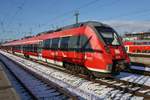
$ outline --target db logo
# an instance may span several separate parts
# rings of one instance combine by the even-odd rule
[[[115,49],[115,54],[120,54],[120,51],[117,49]]]

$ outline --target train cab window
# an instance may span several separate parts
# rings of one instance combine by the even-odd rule
[[[68,45],[69,37],[62,37],[61,40],[60,45],[60,49],[65,50],[66,50],[68,49]]]
[[[106,27],[101,27],[97,26],[99,27],[95,27],[98,33],[103,40],[107,45],[120,45],[121,44],[119,40],[119,36],[117,34],[112,28]]]
[[[53,41],[52,42],[51,49],[58,49],[59,43],[59,38],[55,38],[51,40]]]
[[[68,47],[71,51],[72,50],[78,49],[78,36],[71,36],[68,43]]]

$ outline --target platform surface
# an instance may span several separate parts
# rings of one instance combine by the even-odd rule
[[[0,64],[0,100],[20,100],[19,96],[16,92],[15,90],[12,86],[12,85],[4,71],[2,67],[3,66],[1,62]]]

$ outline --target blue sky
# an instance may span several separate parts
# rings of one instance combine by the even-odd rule
[[[142,31],[146,31],[150,30],[150,8],[149,3],[150,5],[150,0],[0,0],[0,40],[10,39],[14,39],[29,35],[33,35],[38,33],[44,31],[71,24],[73,24],[75,21],[74,13],[76,10],[80,12],[79,19],[79,21],[95,20],[106,23],[110,25],[116,29],[119,33],[128,32]]]

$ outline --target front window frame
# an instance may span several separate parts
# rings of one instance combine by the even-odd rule
[[[119,46],[122,44],[120,40],[119,41],[119,36],[116,31],[114,31],[111,27],[99,26],[93,26],[95,31],[97,34],[99,39],[103,41],[105,45]],[[107,42],[102,34],[101,33],[103,32],[99,32],[96,27],[107,28],[112,29],[113,34],[113,38],[112,42],[113,42],[115,38],[117,41],[118,44],[116,44],[108,43],[108,40]],[[116,35],[116,38],[115,37]]]

